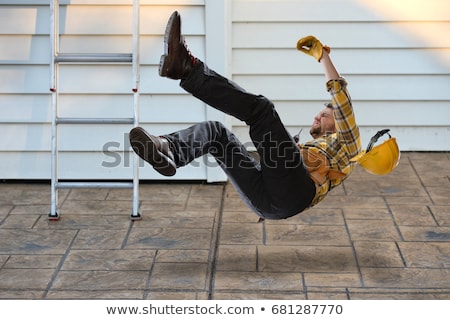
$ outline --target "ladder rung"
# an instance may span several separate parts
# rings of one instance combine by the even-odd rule
[[[91,62],[102,62],[106,63],[110,62],[123,63],[131,63],[133,58],[131,54],[78,54],[64,53],[60,53],[55,56],[55,62],[82,62],[86,63]]]
[[[118,189],[133,188],[133,182],[60,182],[56,183],[56,189],[85,188],[99,188]]]
[[[134,122],[134,118],[57,118],[55,123],[62,124],[133,124]]]

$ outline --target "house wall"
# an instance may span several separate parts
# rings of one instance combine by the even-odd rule
[[[163,46],[163,36],[167,19],[173,10],[179,10],[183,18],[183,31],[192,52],[219,72],[230,77],[251,92],[264,95],[273,100],[289,131],[295,134],[302,128],[302,140],[308,139],[308,129],[314,116],[328,99],[320,64],[294,49],[298,37],[313,34],[332,48],[332,57],[338,69],[348,81],[364,143],[379,129],[390,128],[402,150],[450,151],[450,78],[450,5],[445,0],[429,0],[425,7],[420,0],[402,1],[336,0],[169,0],[140,0],[140,24],[140,124],[154,134],[168,133],[204,120],[218,120],[227,123],[244,143],[249,143],[248,130],[243,123],[225,116],[185,93],[175,81],[159,78],[157,69]],[[50,21],[49,0],[0,0],[0,141],[0,179],[50,179],[51,122],[50,65]],[[67,64],[61,66],[58,89],[60,94],[59,117],[132,117],[133,103],[131,66],[124,64]],[[59,173],[63,179],[128,179],[132,176],[130,149],[126,138],[131,125],[61,125],[59,133],[60,160]],[[60,52],[131,53],[132,0],[61,0],[61,24]],[[173,179],[221,181],[226,178],[212,158],[204,158],[179,171]],[[141,179],[163,179],[142,163]]]
[[[231,38],[232,56],[230,65],[233,79],[250,91],[264,95],[273,100],[282,119],[293,135],[303,128],[301,136],[303,142],[310,138],[308,132],[313,118],[328,100],[329,96],[325,89],[323,72],[320,65],[310,57],[295,50],[296,41],[303,36],[314,35],[332,48],[331,56],[338,70],[348,81],[358,123],[361,128],[364,148],[368,143],[371,136],[381,129],[390,128],[392,134],[396,136],[400,147],[404,151],[450,151],[450,37],[446,36],[450,31],[450,5],[448,1],[438,0],[423,1],[419,0],[380,1],[358,0],[337,1],[333,0],[263,0],[259,1],[243,0],[233,0],[231,16],[232,32]],[[241,122],[233,120],[233,129],[243,141],[249,141],[247,129]]]
[[[1,0],[0,5],[0,116],[0,131],[3,137],[0,141],[0,154],[1,160],[0,179],[46,179],[50,178],[52,105],[50,90],[50,66],[51,62],[50,33],[50,0]],[[178,82],[159,78],[158,67],[163,48],[163,38],[168,17],[177,9],[188,22],[182,26],[191,50],[200,58],[209,63],[214,63],[223,72],[227,72],[223,56],[213,54],[212,50],[224,51],[224,27],[211,25],[219,19],[224,20],[223,1],[188,0],[168,1],[140,0],[140,125],[152,133],[157,135],[171,132],[205,120],[225,120],[223,114],[207,109],[205,104],[192,98],[179,87]],[[103,63],[70,63],[59,65],[59,70],[57,90],[59,94],[58,117],[91,118],[133,118],[133,93],[134,83],[131,64]],[[127,135],[132,125],[67,125],[59,124],[58,128],[59,166],[58,170],[60,179],[129,179],[132,175],[132,157]],[[58,53],[132,53],[132,0],[60,0],[60,43]],[[212,159],[205,157],[180,170],[173,179],[196,179],[212,181],[224,180],[225,176]],[[141,162],[140,178],[145,179],[166,179]],[[212,34],[218,34],[220,38],[207,40],[206,30],[208,23]],[[205,17],[215,17],[215,21]]]

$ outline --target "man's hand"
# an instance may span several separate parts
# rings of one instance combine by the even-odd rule
[[[327,46],[322,45],[322,44],[318,39],[313,36],[308,36],[303,38],[299,39],[296,46],[298,50],[312,56],[313,56],[319,63],[323,55],[323,50],[324,50],[328,53],[332,50]]]

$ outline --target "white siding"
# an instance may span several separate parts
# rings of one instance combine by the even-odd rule
[[[238,121],[230,119],[186,94],[175,81],[159,78],[157,70],[163,47],[163,35],[168,16],[176,9],[183,15],[183,29],[191,50],[217,71],[231,77],[248,90],[272,98],[292,135],[302,128],[308,129],[312,118],[328,98],[320,65],[294,49],[298,37],[312,34],[331,46],[333,59],[338,69],[347,79],[365,144],[373,133],[388,126],[397,138],[402,150],[450,150],[450,37],[450,6],[447,0],[428,0],[424,6],[420,0],[347,0],[343,1],[327,0],[141,0],[141,110],[140,115],[141,125],[156,134],[167,133],[206,119],[231,121],[233,129],[244,142],[248,142],[248,128]],[[0,162],[0,179],[50,179],[51,102],[50,87],[49,0],[0,0]],[[132,117],[131,66],[107,64],[89,65],[62,65],[60,77],[60,117]],[[61,52],[126,53],[131,52],[132,0],[61,0]],[[132,126],[122,125],[93,126],[89,125],[62,125],[60,132],[60,175],[67,179],[128,179],[132,176],[126,134]],[[173,179],[204,179],[215,182],[226,177],[208,158],[181,170]],[[159,175],[147,167],[141,170],[141,179],[161,179]],[[302,139],[308,139],[307,130],[303,130]]]
[[[0,142],[0,179],[50,179],[51,120],[50,69],[50,0],[0,0],[0,131],[2,135]],[[207,111],[206,106],[183,91],[176,81],[159,78],[158,65],[163,49],[163,36],[168,16],[177,9],[188,22],[182,26],[191,50],[200,58],[208,62],[208,48],[205,44],[206,12],[212,15],[220,15],[223,11],[219,6],[223,1],[216,1],[194,0],[163,1],[140,0],[140,75],[140,124],[154,134],[168,133],[206,119],[225,120],[223,115]],[[59,117],[96,118],[117,118],[133,116],[133,84],[131,64],[61,64],[58,89],[60,96]],[[132,175],[130,150],[127,135],[131,125],[59,125],[58,145],[60,150],[59,173],[61,179],[130,179]],[[132,53],[132,0],[60,0],[60,52],[73,53]],[[180,170],[173,179],[197,179],[213,181],[224,180],[225,176],[217,166],[207,165],[204,159]],[[141,179],[159,179],[164,178],[146,165],[140,172]]]
[[[425,2],[417,0],[381,1],[355,0],[340,1],[328,0],[264,0],[260,1],[234,0],[231,14],[232,32],[232,78],[249,91],[267,96],[273,100],[283,120],[293,135],[303,128],[302,140],[309,139],[308,130],[314,116],[328,99],[328,94],[325,90],[323,73],[320,65],[311,58],[295,50],[296,41],[301,37],[312,34],[331,47],[333,60],[337,68],[348,81],[358,122],[361,128],[364,148],[375,131],[387,127],[395,135],[402,150],[450,150],[450,37],[450,3],[444,0],[432,0]],[[233,120],[233,128],[242,141],[249,141],[248,131],[242,122]]]

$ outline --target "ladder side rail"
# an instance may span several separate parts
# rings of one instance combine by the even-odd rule
[[[133,87],[133,105],[134,121],[133,126],[136,127],[139,125],[140,91],[140,58],[139,54],[140,46],[140,0],[133,0],[132,35],[132,59]],[[133,207],[131,217],[132,220],[137,220],[141,218],[139,211],[139,159],[137,155],[133,153]]]
[[[51,103],[52,124],[51,125],[51,202],[51,206],[49,215],[49,219],[54,220],[59,219],[58,206],[58,192],[56,187],[58,178],[58,158],[57,123],[57,115],[58,95],[57,90],[58,68],[55,59],[59,46],[59,41],[58,37],[59,29],[59,0],[50,0],[50,27],[49,34],[51,51],[50,49],[51,56],[50,59],[50,81]]]

